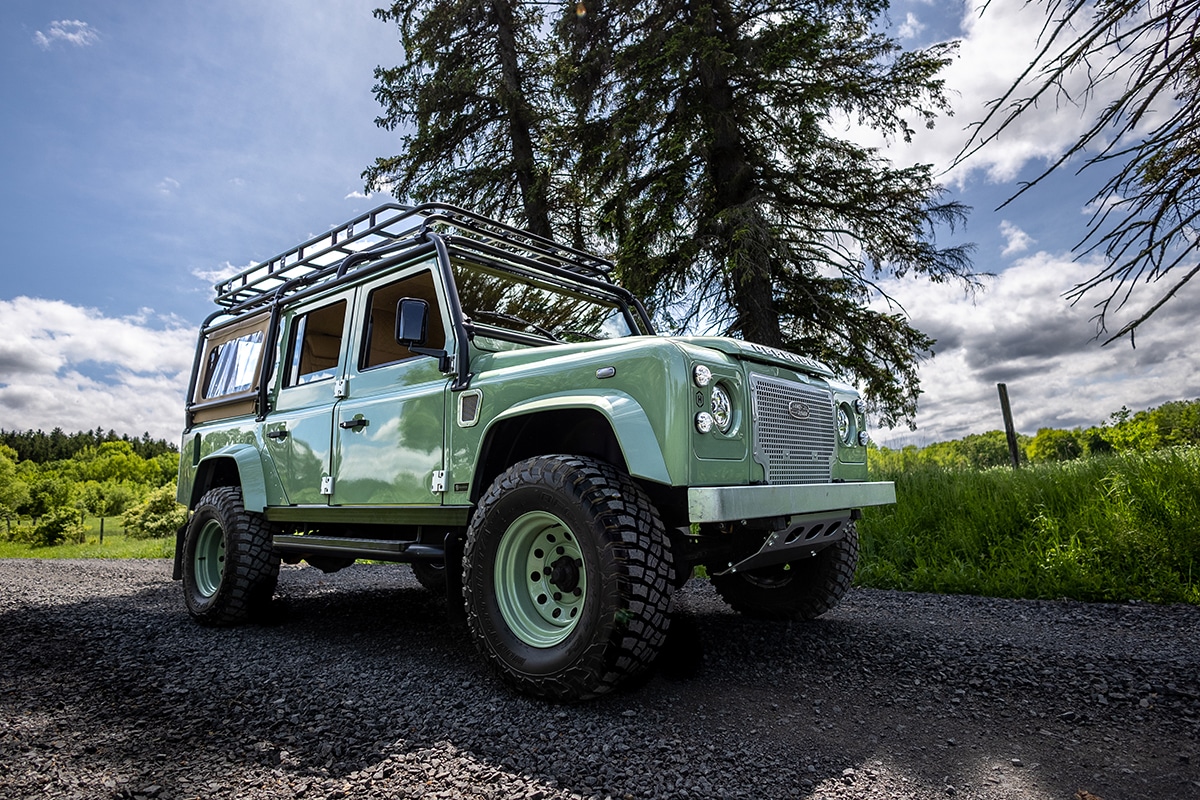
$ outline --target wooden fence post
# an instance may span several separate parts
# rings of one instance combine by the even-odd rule
[[[1005,431],[1012,465],[1014,469],[1019,469],[1020,465],[1018,445],[1007,390],[1006,384],[998,383],[997,385],[1005,427]]]

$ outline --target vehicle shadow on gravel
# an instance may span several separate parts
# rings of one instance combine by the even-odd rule
[[[444,793],[472,797],[947,797],[947,786],[964,797],[1065,797],[1086,786],[1104,797],[1186,795],[1196,769],[1179,757],[1195,748],[1186,713],[1115,702],[1095,710],[1085,700],[1087,688],[1065,689],[1075,672],[988,634],[896,625],[855,605],[809,624],[762,623],[735,616],[702,584],[682,592],[665,667],[636,688],[584,704],[554,705],[511,694],[485,669],[461,627],[447,623],[445,600],[416,587],[410,576],[393,568],[356,567],[338,575],[285,569],[270,618],[228,630],[198,627],[185,616],[177,585],[165,581],[124,595],[16,608],[0,615],[0,796],[169,797],[421,797]],[[1140,743],[1150,727],[1165,736],[1154,749]],[[1078,718],[1061,719],[1059,708],[1078,709]]]

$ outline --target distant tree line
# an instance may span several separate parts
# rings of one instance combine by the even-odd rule
[[[1174,401],[1136,413],[1123,406],[1102,425],[1070,430],[1042,428],[1033,436],[1018,435],[1018,443],[1022,462],[1036,463],[1071,460],[1087,456],[1123,452],[1150,452],[1174,446],[1200,445],[1200,399],[1188,401]],[[912,444],[899,449],[872,447],[871,464],[886,471],[900,470],[925,465],[964,469],[981,469],[1009,465],[1011,461],[1004,432],[997,430],[967,436],[961,439],[935,443],[919,448]]]
[[[16,451],[18,461],[31,461],[39,464],[72,458],[82,451],[112,442],[125,442],[129,444],[134,454],[144,459],[152,459],[167,453],[178,453],[177,445],[162,439],[152,439],[149,432],[144,432],[140,438],[124,434],[118,436],[112,428],[106,432],[99,426],[94,430],[67,434],[58,426],[48,433],[41,430],[11,431],[0,429],[0,445],[5,445]]]
[[[145,434],[141,439],[96,430],[68,435],[57,427],[48,434],[41,431],[0,432],[0,538],[44,546],[83,539],[85,516],[98,517],[102,537],[105,518],[121,516],[126,535],[145,537],[170,535],[186,518],[186,511],[174,501],[179,454],[173,445]]]

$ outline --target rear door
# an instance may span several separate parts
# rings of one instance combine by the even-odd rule
[[[264,425],[267,451],[275,461],[287,500],[292,505],[327,504],[332,472],[332,446],[331,423],[340,388],[344,386],[345,354],[349,328],[349,301],[344,297],[334,300],[325,300],[299,306],[287,314],[285,327],[286,347],[280,364],[281,382],[275,407]]]

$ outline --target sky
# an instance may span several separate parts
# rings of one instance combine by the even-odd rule
[[[107,3],[6,0],[0,8],[0,234],[6,250],[0,281],[0,429],[104,429],[177,441],[198,323],[212,311],[211,284],[224,271],[264,259],[390,199],[364,196],[361,171],[377,157],[396,154],[400,135],[376,127],[373,70],[403,57],[393,25],[372,18],[378,0],[170,3],[129,0]],[[979,292],[905,279],[880,284],[920,329],[938,340],[934,356],[922,364],[917,429],[874,430],[875,440],[889,446],[931,443],[1002,427],[995,384],[1006,382],[1019,432],[1100,424],[1123,405],[1135,410],[1200,396],[1200,338],[1193,334],[1200,289],[1185,290],[1138,334],[1136,350],[1125,342],[1100,346],[1088,301],[1073,307],[1061,295],[1101,266],[1094,257],[1077,258],[1070,250],[1082,238],[1099,175],[1065,173],[999,211],[997,207],[1076,136],[1088,119],[1075,107],[1048,103],[966,164],[946,172],[966,137],[966,128],[1029,61],[1041,19],[1023,3],[994,3],[981,17],[973,0],[906,0],[894,3],[886,23],[907,48],[959,38],[958,56],[945,75],[955,113],[907,143],[878,140],[845,121],[845,135],[880,146],[897,164],[932,163],[939,169],[949,197],[973,207],[966,229],[939,232],[939,243],[975,242],[975,269],[994,274]]]

